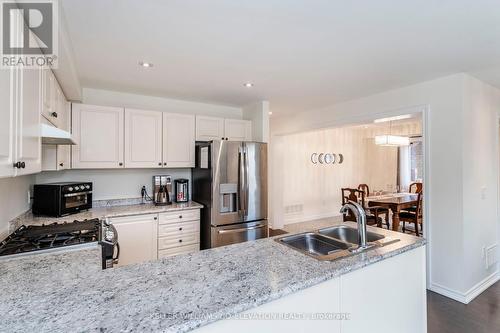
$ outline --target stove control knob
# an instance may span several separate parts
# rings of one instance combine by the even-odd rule
[[[79,190],[81,188],[79,186],[75,186],[74,188],[75,190]]]
[[[85,187],[88,191],[90,189],[90,185],[85,185]]]
[[[73,190],[73,187],[69,187],[67,190],[70,192],[74,191]]]

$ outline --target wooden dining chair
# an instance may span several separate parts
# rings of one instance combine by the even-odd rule
[[[364,192],[366,197],[370,196],[370,192],[369,187],[367,184],[359,184],[358,186],[358,190],[360,190]]]
[[[416,236],[420,236],[419,229],[419,224],[422,231],[423,230],[422,201],[423,194],[420,191],[417,195],[417,203],[414,211],[401,211],[399,214],[399,218],[402,223],[402,229],[403,233],[406,232],[406,223],[413,223],[415,227],[415,232]]]
[[[378,212],[381,216],[385,216],[385,224],[388,229],[390,229],[389,216],[389,209],[384,207],[380,207],[378,208]],[[358,190],[363,191],[365,194],[365,198],[369,197],[370,193],[369,186],[366,184],[359,184],[358,186]],[[369,207],[364,207],[365,209],[365,210]]]
[[[414,193],[416,194],[421,193],[423,188],[422,183],[414,182],[409,185],[409,193]]]
[[[350,201],[355,202],[359,204],[365,209],[367,221],[367,225],[377,225],[378,227],[382,227],[383,220],[381,216],[385,214],[384,208],[376,206],[367,207],[365,200],[365,192],[357,189],[349,188],[341,188],[342,196],[342,206],[350,202]],[[352,212],[348,211],[343,216],[343,221],[356,221],[356,218]],[[388,214],[386,217],[386,223],[388,223]]]

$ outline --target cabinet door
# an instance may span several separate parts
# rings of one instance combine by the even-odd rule
[[[77,144],[72,146],[72,168],[123,168],[124,142],[124,108],[108,107],[79,104],[72,104],[72,135]]]
[[[166,164],[166,167],[194,167],[195,151],[195,117],[192,115],[179,114],[163,113],[163,159]]]
[[[71,145],[58,145],[57,148],[57,167],[56,165],[57,170],[61,170],[70,169],[71,159]],[[62,129],[69,132],[71,129],[71,105],[66,99],[64,95],[62,95],[62,100],[60,104],[60,108],[59,113],[61,116],[61,123],[60,125]]]
[[[15,151],[14,147],[15,141],[15,99],[16,69],[2,69],[0,72],[0,116],[2,120],[0,122],[0,177],[9,177],[14,175],[14,169],[13,165],[15,156],[14,157]]]
[[[57,111],[55,106],[55,102],[57,98],[55,88],[57,83],[56,82],[55,77],[53,73],[50,69],[43,69],[43,74],[42,91],[43,89],[42,98],[43,102],[42,103],[42,115],[48,120],[52,123],[57,126],[57,120],[54,116]]]
[[[147,168],[162,167],[162,112],[130,109],[125,109],[125,167],[130,168]]]
[[[157,214],[150,214],[148,215],[141,215],[117,218],[114,218],[109,221],[116,227],[118,235],[118,241],[120,248],[120,253],[117,266],[123,266],[128,264],[144,262],[149,260],[153,260],[157,259]]]
[[[220,140],[225,137],[224,134],[224,119],[222,118],[211,117],[201,116],[196,116],[196,140],[201,141]]]
[[[41,172],[41,142],[40,131],[41,103],[42,69],[35,69],[23,68],[19,70],[19,92],[18,96],[19,102],[17,109],[17,126],[16,157],[15,162],[19,162],[23,163],[23,168],[16,168],[15,175],[23,175]]]
[[[233,141],[252,141],[252,134],[251,121],[245,120],[229,119],[225,119],[224,130],[225,128],[225,136],[228,140]]]

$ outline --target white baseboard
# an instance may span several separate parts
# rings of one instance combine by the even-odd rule
[[[475,298],[488,288],[499,280],[500,276],[499,272],[496,271],[478,283],[466,292],[464,293],[451,289],[435,283],[431,283],[429,290],[435,292],[464,304],[468,304]]]
[[[466,304],[465,296],[461,293],[452,289],[445,287],[435,283],[431,283],[430,287],[428,289],[439,294],[457,301]]]
[[[478,283],[466,292],[465,295],[466,304],[467,304],[482,293],[484,291],[499,280],[500,276],[499,271],[496,271]]]

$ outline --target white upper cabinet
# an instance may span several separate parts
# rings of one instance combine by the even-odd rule
[[[163,157],[164,165],[169,168],[174,167],[194,167],[195,161],[195,116],[191,115],[181,114],[163,113]]]
[[[16,73],[16,69],[2,69],[0,72],[0,114],[2,121],[0,121],[0,177],[5,177],[14,176],[15,169],[14,169],[13,165],[15,157],[15,127],[15,118],[16,114],[15,105],[15,95]]]
[[[130,109],[125,109],[125,168],[139,168],[162,167],[162,112],[156,111],[150,111]]]
[[[246,120],[230,119],[225,119],[224,122],[225,136],[227,140],[234,141],[252,141],[252,127],[251,121]]]
[[[16,168],[16,175],[22,175],[36,173],[41,171],[41,139],[40,134],[41,100],[41,83],[42,69],[32,69],[24,68],[19,71],[19,81],[18,79],[19,88],[18,99],[20,100],[17,110],[17,120],[16,159],[15,163],[20,162],[22,166]]]
[[[221,140],[242,141],[252,141],[252,123],[248,120],[230,119],[202,116],[196,116],[196,140],[201,141]]]
[[[56,116],[57,112],[56,107],[56,101],[57,97],[55,91],[55,87],[57,83],[55,77],[50,69],[43,69],[43,80],[42,89],[43,93],[42,96],[43,100],[42,107],[42,115],[48,120],[52,123],[57,126],[57,120]]]
[[[124,168],[124,108],[98,106],[79,104],[72,104],[72,130],[73,138],[77,144],[72,147],[72,168]]]
[[[222,118],[203,116],[196,116],[196,140],[201,141],[221,140],[225,137],[224,132],[224,119]]]

